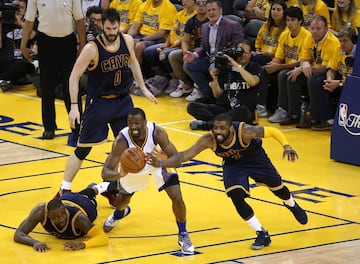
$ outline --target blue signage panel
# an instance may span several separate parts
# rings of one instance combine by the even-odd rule
[[[360,77],[352,75],[348,75],[343,89],[334,121],[331,138],[331,158],[337,161],[358,165],[360,165],[360,89]]]

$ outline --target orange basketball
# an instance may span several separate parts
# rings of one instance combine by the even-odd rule
[[[135,147],[133,148],[129,148],[125,150],[122,154],[120,158],[121,167],[128,172],[132,173],[136,173],[140,171],[145,167],[146,163],[145,159],[145,155],[141,149]]]

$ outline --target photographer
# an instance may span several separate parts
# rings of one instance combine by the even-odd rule
[[[24,16],[26,8],[26,4],[25,0],[18,0],[11,2],[0,2],[0,9],[1,14],[0,19],[0,89],[4,92],[12,88],[12,85],[22,79],[26,80],[26,75],[30,70],[34,70],[34,67],[29,63],[23,58],[20,48],[21,39],[23,30]],[[36,34],[33,30],[29,39],[33,40]]]
[[[86,38],[87,42],[91,41],[91,40],[95,39],[98,34],[102,33],[103,28],[102,23],[102,14],[103,10],[101,7],[97,6],[92,6],[87,9],[86,16]]]
[[[258,87],[260,83],[261,73],[261,67],[250,61],[251,55],[251,45],[248,40],[244,40],[239,44],[237,49],[224,50],[222,54],[215,58],[215,68],[210,69],[210,74],[213,80],[209,84],[212,90],[213,95],[217,99],[215,104],[208,104],[193,102],[188,104],[187,111],[190,115],[194,116],[197,120],[191,122],[190,127],[194,130],[211,130],[214,117],[221,113],[228,112],[235,121],[245,122],[249,124],[253,124],[257,122],[255,113]]]

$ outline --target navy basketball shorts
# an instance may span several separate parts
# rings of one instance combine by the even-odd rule
[[[60,198],[64,204],[75,207],[79,208],[85,215],[87,215],[92,222],[97,218],[97,205],[95,200],[95,202],[84,196],[78,193],[69,192],[65,192]]]
[[[78,146],[82,147],[86,147],[101,143],[107,140],[109,130],[108,125],[109,123],[115,138],[122,129],[127,126],[127,116],[129,112],[134,106],[130,95],[125,95],[127,96],[110,99],[100,98],[94,98],[87,100],[85,110],[83,114],[80,130],[80,134]]]
[[[223,166],[223,177],[225,189],[226,193],[234,189],[239,188],[243,189],[250,196],[249,183],[249,178],[252,178],[257,184],[261,185],[265,185],[271,188],[281,186],[282,182],[281,177],[273,165],[270,162],[266,164],[251,164],[251,166],[235,162],[225,162]]]

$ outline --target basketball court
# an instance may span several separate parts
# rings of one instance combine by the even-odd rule
[[[194,256],[183,256],[177,244],[177,228],[171,207],[171,203],[165,192],[158,192],[152,182],[149,189],[136,193],[131,202],[132,213],[125,218],[109,233],[110,242],[108,246],[72,252],[64,251],[61,246],[64,241],[48,235],[40,225],[29,235],[52,246],[47,253],[34,252],[33,248],[13,242],[14,230],[37,203],[50,200],[59,188],[67,159],[74,149],[66,145],[67,135],[70,131],[66,112],[62,101],[56,101],[57,124],[59,129],[54,140],[41,140],[42,131],[40,99],[32,86],[16,87],[10,92],[0,94],[0,231],[1,263],[140,263],[192,263],[250,264],[267,263],[298,264],[307,263],[360,263],[360,167],[330,160],[330,131],[318,132],[269,124],[266,119],[260,119],[260,124],[274,126],[282,130],[300,158],[295,164],[282,159],[282,147],[272,138],[262,141],[265,149],[297,201],[308,213],[309,221],[307,225],[300,225],[292,215],[270,191],[263,187],[252,185],[249,201],[262,224],[269,231],[272,241],[270,246],[258,251],[251,250],[250,246],[257,235],[237,214],[229,198],[225,195],[222,180],[221,160],[210,151],[201,153],[194,160],[185,163],[178,169],[183,196],[187,207],[187,227],[196,251]],[[178,150],[183,150],[196,141],[203,132],[190,130],[189,121],[193,119],[186,112],[186,102],[184,98],[158,97],[159,105],[154,105],[144,98],[133,96],[135,105],[144,109],[148,119],[164,127]],[[113,137],[111,134],[107,143],[94,147],[71,186],[73,191],[79,191],[92,182],[100,182],[102,165],[111,147]],[[104,197],[98,195],[98,217],[95,223],[101,226],[113,210]]]

